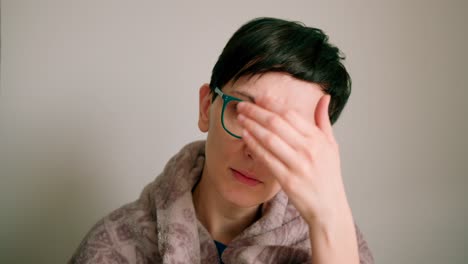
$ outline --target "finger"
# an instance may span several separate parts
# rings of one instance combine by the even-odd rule
[[[251,119],[242,115],[239,115],[239,120],[243,126],[246,131],[255,138],[258,144],[264,149],[270,153],[277,159],[282,162],[284,166],[291,169],[295,168],[300,165],[298,162],[300,159],[295,150],[278,136]]]
[[[318,130],[313,121],[311,121],[313,118],[309,120],[298,114],[297,111],[291,109],[284,104],[284,100],[282,99],[272,97],[272,96],[263,95],[256,98],[256,103],[257,105],[266,109],[281,116],[293,127],[301,134],[309,137]]]
[[[303,144],[301,140],[304,137],[297,130],[296,128],[291,126],[284,118],[277,114],[266,109],[251,103],[243,103],[238,105],[238,110],[240,114],[245,116],[261,125],[263,127],[271,131],[278,136],[284,141],[291,146],[296,149],[302,146]]]
[[[330,121],[329,114],[329,106],[331,98],[331,96],[329,95],[325,95],[320,98],[315,111],[315,121],[317,125],[317,126],[329,139],[333,139],[334,138],[333,133],[333,129]]]
[[[285,179],[285,174],[286,176],[288,171],[287,166],[268,150],[261,145],[254,136],[249,133],[248,130],[244,130],[242,134],[242,139],[245,143],[252,153],[255,159],[262,163],[272,174],[278,181],[281,186]]]

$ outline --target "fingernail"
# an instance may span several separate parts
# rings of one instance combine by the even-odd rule
[[[237,117],[240,122],[243,122],[241,121],[245,120],[245,116],[241,114],[240,113]]]

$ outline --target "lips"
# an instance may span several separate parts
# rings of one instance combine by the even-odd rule
[[[259,180],[252,174],[244,171],[240,171],[232,169],[231,168],[234,177],[239,181],[249,186],[254,186],[259,184],[263,182]]]

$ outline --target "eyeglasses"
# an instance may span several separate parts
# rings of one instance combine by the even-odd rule
[[[227,133],[236,138],[241,139],[242,127],[238,121],[237,117],[238,115],[237,108],[237,104],[243,100],[223,93],[220,89],[216,87],[214,91],[223,99],[223,106],[221,114],[221,122],[224,129]]]

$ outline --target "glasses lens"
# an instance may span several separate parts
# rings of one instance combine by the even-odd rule
[[[238,116],[237,107],[238,101],[233,100],[233,101],[228,102],[225,108],[223,117],[224,119],[224,125],[227,130],[231,133],[236,135],[240,137],[242,132],[242,128],[238,121],[237,116]]]

